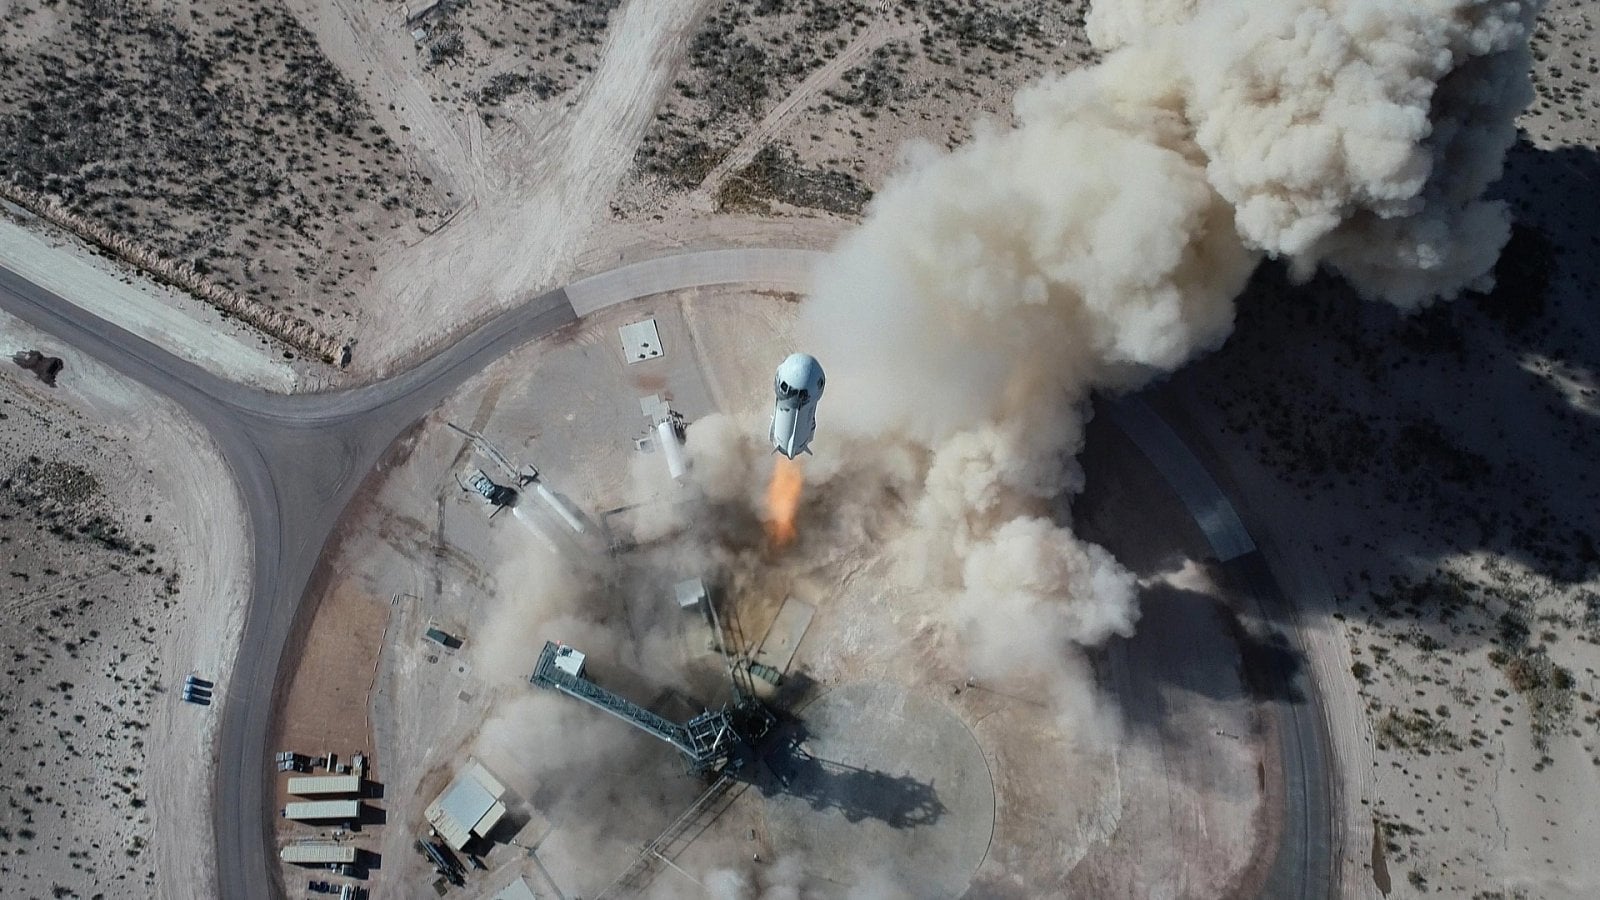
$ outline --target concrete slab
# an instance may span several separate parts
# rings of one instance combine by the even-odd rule
[[[631,364],[659,357],[665,354],[654,318],[623,325],[618,331],[623,349],[624,359]]]
[[[815,606],[791,597],[783,605],[763,638],[759,647],[752,659],[757,663],[769,666],[780,672],[786,672],[815,614]]]
[[[815,891],[814,896],[845,896],[851,888],[874,881],[898,886],[910,897],[961,897],[987,853],[994,828],[994,788],[982,749],[964,723],[940,702],[891,682],[858,682],[835,689],[802,709],[789,737],[796,742],[791,750],[774,752],[768,762],[779,782],[767,787],[766,813],[772,848],[778,859],[790,856],[803,860],[807,885],[831,885],[836,889]]]
[[[569,285],[565,290],[578,316],[586,316],[605,308],[653,293],[664,293],[688,288],[722,284],[761,284],[799,291],[809,290],[813,267],[826,255],[818,251],[774,248],[731,248],[679,254],[642,261],[586,277]]]
[[[644,400],[653,395],[691,420],[715,411],[678,304],[667,297],[653,301],[607,311],[570,336],[570,343],[540,359],[537,377],[509,380],[497,401],[492,430],[495,442],[510,458],[537,466],[547,484],[587,514],[620,505],[630,498],[629,474],[646,412]],[[662,345],[674,351],[630,365],[616,336],[619,326],[646,318],[654,320]],[[527,512],[556,533],[571,530],[544,512],[537,502],[529,502]]]

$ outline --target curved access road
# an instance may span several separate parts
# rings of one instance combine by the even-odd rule
[[[701,251],[643,261],[584,278],[501,313],[404,373],[364,387],[319,394],[282,395],[236,384],[100,318],[0,267],[0,307],[151,389],[172,398],[210,432],[238,482],[253,542],[252,586],[240,648],[225,690],[213,818],[220,897],[243,900],[269,900],[276,884],[268,784],[272,773],[267,742],[281,660],[309,581],[324,546],[359,485],[395,439],[471,377],[513,349],[606,307],[647,295],[700,286],[748,282],[804,292],[817,252],[785,249],[732,249]],[[1285,885],[1329,866],[1306,858],[1327,851],[1314,841],[1288,840],[1280,844],[1278,866]],[[1326,786],[1327,773],[1319,757],[1285,754],[1285,776],[1291,784]],[[1196,465],[1191,457],[1157,466],[1165,473]],[[1157,441],[1150,451],[1164,457],[1178,451]]]
[[[1259,896],[1305,900],[1338,896],[1334,855],[1337,814],[1329,761],[1333,754],[1318,689],[1306,665],[1289,669],[1255,673],[1274,683],[1268,712],[1277,719],[1279,766],[1284,778],[1284,804],[1277,848]],[[1264,621],[1290,624],[1285,635],[1303,659],[1306,654],[1297,637],[1294,606],[1281,590],[1232,503],[1182,438],[1136,394],[1109,405],[1106,412],[1112,424],[1130,438],[1178,497],[1202,533],[1234,589],[1255,606]]]

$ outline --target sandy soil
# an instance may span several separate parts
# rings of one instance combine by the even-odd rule
[[[827,245],[856,214],[910,139],[956,142],[978,117],[1005,116],[1014,87],[1085,58],[1080,9],[1052,11],[1013,1],[972,13],[942,0],[897,7],[861,3],[745,4],[704,0],[414,4],[397,6],[300,0],[283,10],[208,4],[179,11],[140,3],[97,23],[78,5],[23,11],[4,33],[8,71],[24,87],[0,105],[12,118],[63,57],[124,41],[138,28],[160,37],[157,49],[109,71],[112,88],[139,98],[201,89],[194,102],[213,112],[204,133],[148,140],[144,102],[104,119],[93,144],[49,153],[48,134],[27,130],[14,148],[20,180],[181,259],[199,259],[214,278],[356,344],[349,372],[301,366],[298,387],[384,374],[465,326],[595,265],[702,242]],[[68,79],[66,94],[50,96],[64,122],[99,110],[94,84]],[[245,360],[230,351],[209,362],[274,386],[286,376],[264,370],[279,360]],[[153,165],[169,180],[174,158],[201,180],[183,187],[132,178],[130,166]],[[263,65],[244,36],[274,34],[290,62]],[[275,147],[319,147],[311,151],[220,153],[270,138]],[[183,348],[182,327],[171,329],[170,347]],[[197,71],[209,73],[204,89],[192,85]],[[208,328],[214,314],[190,310]],[[694,174],[661,167],[699,165]]]
[[[331,10],[301,12],[335,64],[362,89],[374,108],[392,108],[399,124],[415,130],[418,159],[448,187],[457,210],[446,226],[424,238],[386,247],[368,291],[374,316],[354,355],[358,371],[378,372],[461,327],[557,283],[568,271],[631,162],[633,148],[650,122],[701,4],[692,1],[650,2],[635,0],[600,18],[606,25],[544,36],[538,30],[555,28],[556,13],[534,5],[507,20],[489,19],[493,5],[459,7],[444,17],[429,16],[423,23],[429,29],[457,29],[465,35],[510,24],[518,34],[489,38],[505,45],[484,56],[465,50],[460,68],[429,64],[430,51],[417,48],[394,8],[340,3]],[[485,85],[503,74],[526,79],[558,78],[564,87],[541,99],[537,90],[521,90],[485,105]],[[573,50],[573,63],[554,63],[568,52],[547,47],[546,40],[570,40],[580,33],[587,64]]]
[[[368,708],[391,601],[363,595],[346,596],[351,589],[345,586],[316,609],[305,645],[298,650],[303,661],[289,687],[282,706],[285,726],[275,730],[274,752],[287,750],[318,759],[336,753],[336,765],[348,765],[357,752],[368,758],[366,779],[381,785],[385,775],[374,756]],[[364,798],[362,827],[353,833],[344,824],[333,827],[278,818],[276,831],[280,844],[303,840],[346,839],[362,850],[376,850],[378,840],[371,828],[384,822],[382,795]],[[278,777],[273,804],[281,810],[285,803],[307,799],[290,795],[286,788],[292,773]],[[298,872],[286,865],[285,884],[295,890]],[[327,774],[326,768],[314,770],[318,774]],[[377,642],[365,637],[376,633]]]
[[[640,146],[636,169],[614,205],[621,218],[693,218],[713,210],[839,220],[857,215],[912,141],[953,147],[982,119],[1008,120],[1014,90],[1048,73],[1070,70],[1091,56],[1082,28],[1083,3],[1054,9],[1028,2],[989,3],[980,10],[939,0],[902,4],[813,2],[720,5],[706,16],[664,108]]]
[[[1086,58],[1077,6],[1045,15],[1028,3],[994,4],[990,17],[959,16],[949,3],[831,5],[847,12],[802,30],[779,3],[593,2],[552,34],[560,8],[536,4],[444,4],[428,19],[406,23],[402,7],[344,2],[254,13],[235,5],[133,6],[131,18],[84,30],[82,6],[26,7],[3,33],[7,76],[36,80],[90,38],[114,52],[129,22],[150,24],[168,51],[107,74],[117,95],[146,100],[93,137],[115,152],[202,59],[234,90],[203,125],[223,136],[295,149],[214,159],[208,135],[184,133],[112,158],[38,155],[29,139],[8,143],[14,167],[92,215],[111,217],[170,253],[204,259],[218,277],[358,339],[354,376],[377,375],[461,326],[567,277],[676,246],[768,241],[824,246],[856,215],[907,139],[958,141],[978,116],[1005,114],[1013,86]],[[1596,403],[1594,222],[1596,67],[1595,15],[1576,0],[1557,0],[1546,13],[1538,44],[1538,100],[1504,186],[1522,221],[1495,296],[1403,323],[1324,284],[1281,303],[1290,288],[1265,277],[1227,351],[1177,380],[1165,407],[1207,450],[1302,615],[1295,623],[1324,693],[1344,782],[1344,884],[1366,892],[1590,896],[1600,880],[1582,839],[1594,825],[1597,601],[1593,474]],[[423,805],[499,697],[468,655],[443,656],[416,637],[432,621],[476,638],[506,560],[548,545],[579,552],[548,520],[493,520],[451,486],[468,457],[440,421],[429,421],[361,517],[341,574],[351,582],[324,604],[366,642],[379,623],[371,739],[395,791],[383,879],[409,879],[420,865],[405,847]],[[621,320],[646,308],[634,305],[589,325],[545,371],[568,392],[528,387],[528,358],[497,367],[452,410],[537,464],[585,510],[604,510],[624,500],[641,395],[668,384],[605,368]],[[1160,832],[1136,785],[1167,771],[1160,733],[1121,756],[1086,757],[1072,771],[1084,809],[1041,811],[1069,846],[1027,845],[1031,778],[999,779],[1001,834],[1021,860],[1078,858],[1083,886],[1143,855],[1129,836],[1148,827],[1187,852],[1201,846],[1190,831]],[[248,550],[201,523],[238,520],[223,490],[221,467],[201,454],[205,473],[146,465],[145,476],[100,482],[150,494],[106,499],[108,516],[166,501],[178,535],[152,542],[184,576],[179,597],[236,597]],[[668,339],[701,349],[699,376],[680,386],[686,405],[740,409],[739,385],[767,378],[767,354],[742,328],[783,330],[782,316],[720,310],[717,292],[700,292],[662,316]],[[818,677],[961,681],[894,636],[900,623],[823,610],[808,658]],[[204,878],[194,841],[156,835],[165,822],[205,822],[203,793],[177,780],[202,769],[207,717],[158,703],[151,722],[196,756],[151,770],[150,802],[175,804],[150,826],[158,879]],[[193,435],[105,376],[94,393],[71,377],[94,368],[71,358],[63,388],[110,437],[171,445],[74,464],[136,474],[134,459],[176,459]],[[172,647],[205,648],[193,664],[219,671],[237,607],[228,601],[189,611],[171,627]],[[980,711],[969,697],[962,715],[985,720],[999,747],[1050,747],[1061,739],[1022,708]],[[208,364],[270,386],[291,376],[237,333]],[[288,65],[252,82],[257,49],[228,50],[230,26],[282,33]],[[1241,836],[1253,821],[1245,783],[1202,814]],[[1188,889],[1223,890],[1247,862],[1231,844]],[[73,81],[52,111],[80,113],[98,102],[90,84]],[[1176,623],[1226,629],[1225,613],[1196,601]],[[869,670],[850,662],[868,639],[896,649]],[[167,684],[192,661],[171,649],[154,665]],[[1219,733],[1211,765],[1249,773]],[[42,879],[52,862],[33,852],[9,861]],[[26,566],[70,571],[30,541]],[[1179,681],[1145,697],[1156,705],[1195,693]],[[0,103],[7,122],[25,121],[20,90]],[[132,193],[131,166],[156,166],[160,176]],[[733,833],[695,859],[704,868],[739,841]],[[1244,715],[1226,691],[1206,715]],[[251,124],[282,95],[306,101]],[[537,861],[501,852],[496,874]],[[295,724],[329,713],[308,704],[290,710]],[[605,435],[580,454],[565,433]],[[726,820],[760,823],[753,800]],[[1180,766],[1179,789],[1210,774]],[[361,701],[353,688],[335,704],[341,716]],[[1190,877],[1157,858],[1149,873]]]
[[[113,5],[68,2],[12,5],[0,35],[0,71],[10,88],[0,100],[7,178],[65,201],[67,206],[175,259],[186,260],[225,286],[300,318],[336,338],[359,332],[366,306],[359,293],[385,243],[438,224],[445,199],[408,165],[395,136],[376,124],[367,102],[330,66],[313,37],[282,6],[271,4],[137,2]]]
[[[179,411],[11,318],[0,315],[0,409],[1,553],[10,587],[3,638],[11,688],[3,700],[8,781],[18,787],[4,813],[4,871],[17,896],[199,896],[214,879],[210,841],[210,747],[221,705],[227,703],[228,666],[236,650],[250,556],[242,530],[218,526],[242,519],[225,466],[202,434]],[[17,350],[35,348],[66,360],[55,389],[8,361]],[[207,709],[180,702],[181,679],[192,671],[217,682],[216,703]]]

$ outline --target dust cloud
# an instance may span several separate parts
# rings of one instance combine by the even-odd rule
[[[865,446],[912,446],[923,453],[914,532],[899,548],[910,578],[959,592],[944,618],[967,639],[975,671],[1051,678],[1068,708],[1084,703],[1072,647],[1131,632],[1137,620],[1133,577],[1104,550],[1075,539],[1056,501],[1082,487],[1073,457],[1081,447],[1090,394],[1135,389],[1218,346],[1231,331],[1235,297],[1262,258],[1280,258],[1298,279],[1328,268],[1368,297],[1408,309],[1490,284],[1492,266],[1510,231],[1506,206],[1483,197],[1515,136],[1514,117],[1530,98],[1528,43],[1538,3],[1191,0],[1096,2],[1087,25],[1102,62],[1020,91],[1011,128],[990,123],[954,152],[917,147],[821,269],[801,317],[800,344],[827,364],[833,384],[822,427]]]
[[[570,554],[561,554],[551,546],[530,535],[526,546],[496,573],[495,605],[489,612],[482,636],[469,645],[474,667],[490,684],[503,687],[527,682],[536,653],[546,639],[554,637],[575,645],[588,646],[591,641],[613,642],[597,624],[583,616],[586,598],[597,591],[598,575]]]

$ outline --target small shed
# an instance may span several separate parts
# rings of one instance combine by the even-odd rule
[[[436,627],[429,627],[425,632],[425,637],[449,649],[456,649],[462,646],[462,641],[458,638]]]
[[[619,334],[625,361],[630,364],[660,357],[664,351],[662,347],[656,320],[652,318],[632,323],[620,327]]]
[[[328,842],[308,842],[285,845],[280,852],[280,857],[283,862],[301,865],[353,865],[357,858],[357,849],[354,845]]]
[[[360,802],[356,800],[321,800],[317,801],[292,802],[287,804],[284,811],[284,817],[298,821],[354,821],[360,818]]]
[[[555,667],[559,670],[575,677],[583,677],[586,663],[586,655],[572,647],[563,644],[558,646],[555,656]]]

